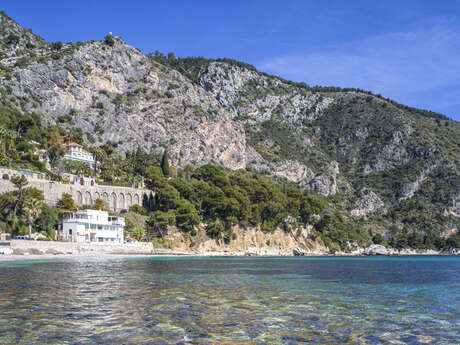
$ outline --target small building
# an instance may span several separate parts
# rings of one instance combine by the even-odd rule
[[[51,162],[50,161],[48,155],[48,151],[44,149],[37,149],[36,148],[35,153],[38,157],[39,161],[47,163]]]
[[[5,233],[1,232],[0,235],[0,241],[10,241],[11,239],[11,234],[9,233]]]
[[[79,210],[75,212],[67,213],[61,221],[59,238],[65,241],[74,242],[87,242],[110,243],[122,244],[124,239],[124,232],[125,220],[121,217],[109,216],[107,211],[89,210]]]
[[[80,162],[88,164],[91,168],[94,168],[95,162],[95,160],[92,154],[88,152],[80,145],[74,142],[71,142],[69,138],[67,138],[65,143],[63,144],[65,148],[66,152],[66,153],[63,157],[64,160],[71,160]]]

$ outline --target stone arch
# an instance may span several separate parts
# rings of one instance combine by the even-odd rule
[[[99,192],[96,191],[94,197],[94,199],[98,199],[101,198]]]
[[[126,208],[125,201],[125,197],[123,193],[120,193],[119,196],[119,208],[124,209]]]
[[[81,192],[79,191],[77,191],[76,194],[76,201],[78,205],[82,205],[83,203],[83,196]]]
[[[134,204],[138,204],[139,206],[140,202],[140,199],[138,194],[135,194],[134,197]]]
[[[93,202],[91,194],[89,191],[86,191],[85,194],[85,204],[87,205],[91,205]]]
[[[109,209],[109,196],[107,192],[103,192],[102,195],[102,199],[104,203],[104,207],[107,209]]]
[[[127,195],[127,201],[126,199],[127,203],[127,204],[128,209],[131,205],[132,207],[132,200],[133,202],[132,196],[129,192]]]
[[[113,210],[116,210],[117,208],[117,196],[115,192],[114,191],[111,195],[111,201],[110,205]]]

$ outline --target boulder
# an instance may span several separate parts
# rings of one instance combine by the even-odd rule
[[[389,251],[388,250],[385,246],[376,244],[373,244],[364,250],[364,254],[367,255],[389,255]]]
[[[297,247],[293,249],[293,255],[296,256],[303,256],[307,255],[308,252],[305,250],[301,248]]]
[[[9,247],[5,246],[0,246],[0,254],[6,255],[10,255],[13,254],[13,250],[8,246]]]

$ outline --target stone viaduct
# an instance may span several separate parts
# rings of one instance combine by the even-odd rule
[[[36,188],[43,191],[45,203],[50,206],[56,206],[57,201],[61,198],[63,193],[71,194],[77,206],[90,205],[98,198],[103,200],[107,210],[114,211],[119,211],[126,209],[133,205],[142,205],[144,197],[149,197],[154,194],[149,190],[136,188],[100,185],[90,186],[84,186],[76,184],[65,184],[47,180],[29,179],[28,186]],[[0,179],[0,193],[11,191],[15,189],[9,180]]]

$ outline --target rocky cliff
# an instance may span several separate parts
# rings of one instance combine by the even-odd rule
[[[298,183],[305,188],[330,197],[349,215],[360,217],[379,217],[393,211],[401,213],[400,221],[421,203],[435,216],[441,215],[446,226],[458,228],[458,196],[460,192],[460,124],[438,114],[407,107],[358,89],[312,88],[303,83],[295,83],[259,72],[252,66],[230,60],[182,59],[147,55],[123,42],[119,37],[109,36],[104,40],[72,44],[48,43],[2,13],[0,17],[0,90],[2,111],[38,113],[44,123],[55,123],[81,131],[87,143],[114,142],[123,151],[141,146],[149,152],[161,152],[167,146],[174,166],[200,165],[211,162],[232,169],[247,169],[262,170]]]

